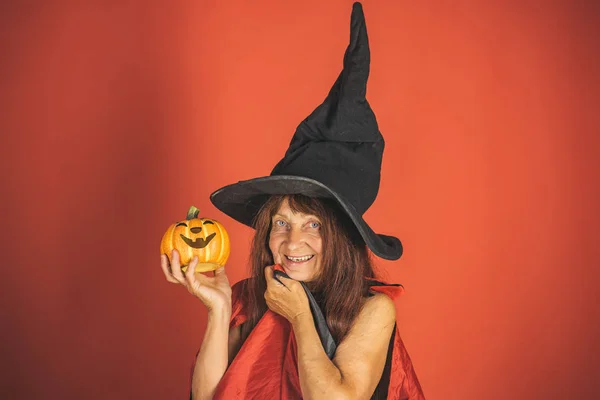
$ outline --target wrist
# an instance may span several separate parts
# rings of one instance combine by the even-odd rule
[[[222,305],[224,306],[219,306],[210,308],[208,311],[208,319],[211,320],[225,320],[229,322],[232,312],[231,305]]]
[[[298,326],[300,326],[307,323],[313,323],[313,319],[312,314],[310,311],[306,311],[300,313],[295,316],[289,321],[292,325],[294,328]]]

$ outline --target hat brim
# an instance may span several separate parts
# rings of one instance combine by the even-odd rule
[[[252,228],[254,218],[260,209],[271,195],[301,194],[311,197],[334,199],[350,218],[368,247],[376,256],[389,260],[396,260],[400,258],[403,252],[402,242],[396,237],[378,234],[374,232],[352,205],[337,193],[318,181],[305,177],[286,175],[274,175],[243,181],[223,187],[211,194],[210,200],[218,209],[232,218]]]

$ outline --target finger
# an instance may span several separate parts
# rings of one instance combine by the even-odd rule
[[[274,271],[278,271],[283,272],[285,273],[285,269],[283,268],[281,264],[274,264],[272,267]]]
[[[195,275],[195,270],[196,266],[198,263],[198,257],[194,256],[187,268],[185,274],[185,278],[187,282],[190,286],[194,286],[193,285],[196,280]]]
[[[273,271],[272,267],[268,266],[264,268],[265,273],[265,277],[267,285],[267,288],[273,287],[273,285],[280,285],[280,283],[276,281],[273,277]]]
[[[162,254],[161,257],[161,268],[164,274],[167,281],[173,283],[178,283],[172,275],[169,269],[169,265],[168,258],[166,254]]]
[[[267,289],[263,295],[266,304],[269,309],[271,309],[270,295],[268,290]]]
[[[178,251],[174,249],[172,252],[171,265],[171,271],[172,275],[177,281],[178,282],[183,284],[185,281],[185,279],[182,272],[180,262],[180,257]]]
[[[214,275],[215,277],[218,276],[226,275],[224,266],[222,266],[214,270]]]
[[[285,286],[285,284],[281,281],[282,277],[283,276],[277,273],[276,275],[276,270],[272,267],[268,267],[271,268],[271,274],[273,286],[274,285],[278,287]]]
[[[283,276],[279,275],[274,278],[281,284],[281,285],[285,287],[289,290],[291,290],[290,288],[296,281],[290,278],[287,278]]]

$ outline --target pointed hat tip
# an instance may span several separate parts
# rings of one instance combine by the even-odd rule
[[[362,30],[365,24],[365,18],[362,5],[360,2],[354,2],[353,5],[351,15],[351,31],[357,31]]]
[[[358,2],[354,2],[353,5],[352,9],[352,13],[356,13],[361,14],[363,13],[362,3]]]
[[[359,57],[365,57],[368,63],[369,55],[369,49],[365,17],[363,11],[362,4],[359,2],[354,2],[351,15],[350,26],[350,42],[347,51],[347,56],[351,54],[360,55]],[[345,57],[345,61],[350,60]]]

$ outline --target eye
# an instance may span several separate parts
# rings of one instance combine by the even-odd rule
[[[282,227],[284,227],[286,224],[286,222],[281,220],[276,220],[275,222],[275,226]]]
[[[318,222],[313,222],[315,221],[311,222],[310,222],[309,226],[314,229],[316,229],[320,228],[321,224]]]

